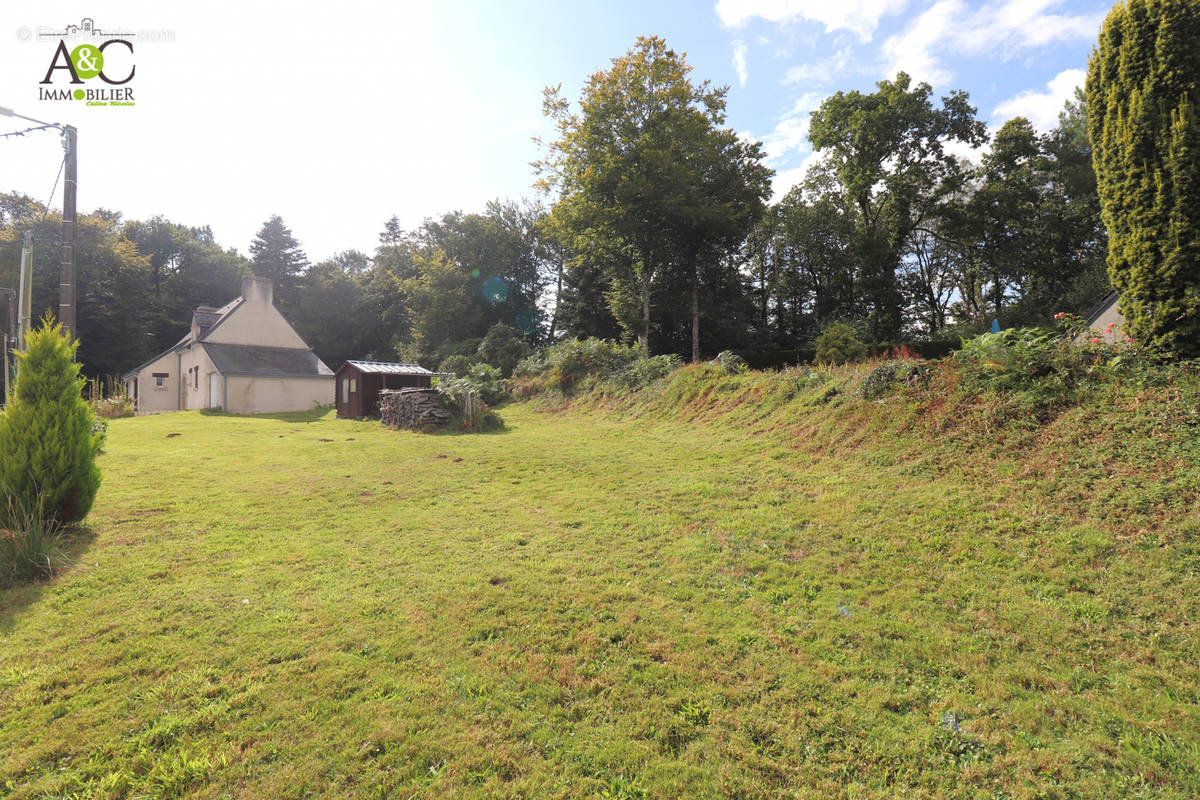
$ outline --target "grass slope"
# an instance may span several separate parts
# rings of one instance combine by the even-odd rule
[[[968,413],[901,398],[885,405],[833,399],[787,376],[675,380],[659,403],[599,399],[561,414],[510,405],[503,434],[425,437],[317,415],[246,418],[188,413],[113,422],[104,462],[105,482],[70,571],[52,583],[0,592],[0,785],[13,797],[1096,797],[1192,797],[1200,793],[1197,632],[1200,597],[1200,529],[1194,516],[1196,443],[1169,426],[1158,440],[1153,401],[1123,416],[1084,406],[1049,425],[1018,434],[972,429],[955,439],[921,428]]]

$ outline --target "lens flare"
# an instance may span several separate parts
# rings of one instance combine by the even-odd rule
[[[495,304],[502,303],[507,297],[508,292],[506,284],[504,280],[497,276],[491,276],[484,280],[481,289],[482,296],[489,302]]]

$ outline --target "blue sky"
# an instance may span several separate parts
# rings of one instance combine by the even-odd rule
[[[833,91],[870,88],[901,68],[932,84],[936,94],[963,88],[992,128],[1021,113],[1048,130],[1082,75],[1109,2],[1038,0],[838,0],[715,0],[708,2],[493,2],[389,3],[348,0],[311,7],[222,0],[186,6],[141,0],[87,3],[10,0],[0,11],[0,104],[36,118],[73,123],[80,129],[80,208],[116,208],[135,218],[159,213],[187,224],[211,224],[220,242],[243,250],[268,214],[281,213],[315,261],[350,246],[371,252],[384,220],[396,213],[407,228],[452,209],[477,210],[493,197],[532,197],[530,162],[540,153],[529,137],[550,132],[541,116],[541,88],[558,83],[574,99],[584,79],[632,46],[637,35],[659,35],[689,58],[696,79],[729,86],[728,124],[766,145],[779,194],[798,180],[812,158],[806,137],[809,112]],[[78,22],[83,17],[136,33],[133,108],[89,108],[75,102],[38,100],[38,88],[54,46],[21,33]],[[45,132],[0,143],[0,188],[47,197],[61,156],[56,139]]]

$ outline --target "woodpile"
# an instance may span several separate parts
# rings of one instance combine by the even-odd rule
[[[380,393],[379,408],[382,423],[389,427],[418,430],[427,426],[443,426],[451,420],[451,412],[445,408],[442,394],[435,389],[425,388],[407,388],[398,390],[385,390]]]

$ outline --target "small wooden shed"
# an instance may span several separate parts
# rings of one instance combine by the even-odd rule
[[[380,391],[387,389],[418,388],[429,388],[434,373],[416,364],[348,360],[336,371],[336,402],[337,416],[343,418],[355,418],[377,415]]]

